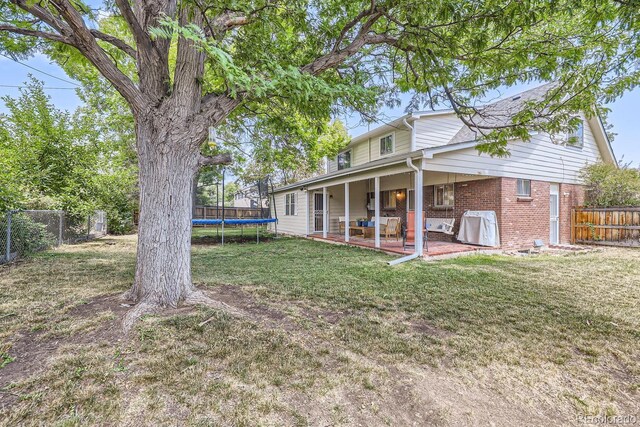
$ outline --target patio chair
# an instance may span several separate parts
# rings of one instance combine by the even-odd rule
[[[380,223],[381,228],[380,233],[385,236],[385,240],[389,240],[389,237],[394,236],[397,241],[402,233],[402,227],[401,223],[400,218],[396,217],[390,217],[386,219],[386,224]]]
[[[407,245],[415,247],[415,212],[410,210],[407,214],[407,224],[403,228],[403,250],[406,250]],[[423,243],[424,247],[428,250],[428,246],[426,229],[423,222]],[[424,212],[423,213],[423,218],[427,218]]]

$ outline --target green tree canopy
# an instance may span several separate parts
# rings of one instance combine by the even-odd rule
[[[586,187],[586,205],[596,207],[609,207],[640,206],[640,170],[631,168],[627,166],[619,167],[613,164],[598,163],[586,167],[581,171],[581,176],[585,183]]]
[[[80,108],[73,114],[55,108],[44,91],[42,82],[31,77],[17,98],[6,96],[2,98],[8,110],[7,114],[0,115],[0,163],[3,183],[0,197],[0,211],[12,209],[61,209],[79,217],[98,209],[106,209],[113,232],[125,231],[135,200],[136,169],[126,144],[117,137],[118,132],[112,130],[107,132],[99,114],[93,114],[94,109],[87,105]]]

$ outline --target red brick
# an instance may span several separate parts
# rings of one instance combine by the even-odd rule
[[[427,217],[448,218],[455,218],[454,236],[437,233],[429,233],[430,240],[455,241],[461,218],[466,210],[492,210],[497,214],[502,249],[531,248],[535,239],[540,239],[548,245],[550,230],[550,208],[549,203],[550,183],[542,181],[531,181],[531,200],[516,197],[516,178],[492,178],[490,179],[454,183],[455,206],[451,208],[437,208],[433,206],[434,191],[432,186],[424,187],[424,204]],[[560,184],[560,243],[570,243],[570,213],[572,208],[582,204],[584,199],[584,190],[582,186],[570,184]]]

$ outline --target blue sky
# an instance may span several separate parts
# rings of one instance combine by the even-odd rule
[[[617,158],[627,162],[632,161],[634,166],[640,166],[640,88],[635,89],[607,106],[612,110],[609,116],[609,122],[614,126],[613,130],[617,135],[612,145]],[[40,73],[17,63],[11,60],[0,56],[0,96],[9,95],[15,97],[19,95],[19,89],[3,86],[21,86],[28,78],[28,74],[32,74],[37,78],[45,82],[45,87],[52,88],[47,90],[57,108],[71,110],[75,109],[80,103],[71,84]],[[52,63],[43,55],[37,55],[24,62],[28,65],[50,74],[66,80],[70,80],[58,66]],[[381,116],[385,122],[404,114],[405,104],[395,109],[386,109]],[[347,122],[350,126],[350,133],[355,136],[366,131],[366,126],[357,125],[358,117],[347,118]],[[511,87],[502,94],[509,95],[524,89],[526,87]],[[0,113],[6,112],[5,104],[0,99]],[[66,89],[52,89],[54,88],[68,88]]]

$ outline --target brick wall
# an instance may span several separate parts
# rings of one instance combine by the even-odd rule
[[[550,207],[549,202],[550,182],[531,181],[531,198],[518,197],[516,189],[517,180],[513,178],[501,178],[502,208],[498,215],[500,227],[501,247],[506,248],[532,248],[534,239],[541,239],[547,244],[549,240],[550,224]]]
[[[533,246],[533,240],[540,239],[548,245],[550,232],[549,207],[550,182],[531,181],[531,198],[516,197],[517,178],[493,178],[454,184],[455,207],[446,209],[434,207],[434,186],[424,187],[424,204],[427,217],[456,218],[453,236],[440,233],[429,233],[429,240],[446,241],[455,241],[462,215],[466,210],[494,210],[497,216],[502,248],[509,249],[529,248]],[[584,190],[582,186],[570,184],[560,184],[560,243],[570,243],[570,213],[572,208],[584,204]]]
[[[406,225],[407,195],[406,189],[397,189],[393,190],[396,194],[396,207],[392,209],[393,208],[383,208],[381,199],[380,204],[380,217],[400,217],[402,225]],[[375,214],[375,210],[367,210],[369,220],[373,221]],[[367,203],[369,203],[371,197],[373,197],[373,193],[369,193],[369,195],[367,199]]]
[[[565,244],[570,243],[571,211],[573,207],[584,205],[585,195],[584,187],[580,185],[568,184],[560,184],[560,243]]]
[[[459,229],[460,221],[463,213],[468,210],[492,210],[498,213],[501,205],[500,194],[500,178],[488,179],[458,183],[454,183],[454,208],[440,208],[434,206],[434,186],[428,186],[424,187],[424,204],[427,218],[455,218],[454,231],[453,236],[442,233],[429,233],[429,239],[440,241],[454,241]]]

